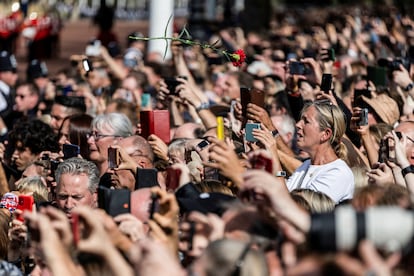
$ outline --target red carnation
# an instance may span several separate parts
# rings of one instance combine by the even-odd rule
[[[234,52],[235,53],[228,55],[232,58],[231,59],[233,66],[240,67],[244,62],[246,58],[246,55],[243,49],[239,49]]]

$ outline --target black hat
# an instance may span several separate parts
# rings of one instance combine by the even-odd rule
[[[31,80],[42,77],[47,77],[48,75],[48,70],[45,62],[34,59],[29,64],[27,70],[27,76],[28,80]]]
[[[10,52],[5,51],[1,51],[0,54],[0,72],[4,72],[9,71],[16,73],[17,71],[17,63],[16,59],[13,54],[8,53]]]

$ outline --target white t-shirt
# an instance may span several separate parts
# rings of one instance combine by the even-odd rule
[[[307,159],[291,176],[286,183],[289,191],[296,189],[308,189],[321,192],[327,195],[337,203],[347,199],[351,199],[353,197],[354,189],[354,177],[352,171],[344,161],[340,159],[334,161],[323,165],[310,165],[311,160]]]

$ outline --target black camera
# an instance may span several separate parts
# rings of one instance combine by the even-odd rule
[[[311,227],[308,238],[310,248],[321,252],[352,251],[356,249],[360,241],[365,240],[370,240],[377,248],[386,252],[394,252],[402,250],[410,250],[414,235],[414,216],[413,212],[397,207],[383,206],[370,208],[363,212],[358,212],[349,205],[345,205],[337,208],[333,213],[313,214],[311,218]]]
[[[386,67],[389,71],[393,72],[394,71],[400,70],[400,65],[403,65],[408,71],[410,67],[410,63],[409,59],[399,57],[393,60],[389,60],[384,58],[382,58],[377,61],[378,65],[382,67]]]

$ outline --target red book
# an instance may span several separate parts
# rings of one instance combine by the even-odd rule
[[[141,111],[140,114],[141,132],[141,136],[147,139],[149,135],[154,134],[160,138],[163,141],[168,144],[170,141],[170,115],[168,110],[152,110],[148,111]]]

